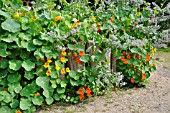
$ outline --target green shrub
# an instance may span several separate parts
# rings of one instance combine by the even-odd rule
[[[113,2],[100,2],[96,1],[94,5],[97,8],[93,10],[88,6],[88,2],[74,2],[69,4],[65,2],[62,2],[62,7],[49,0],[48,2],[35,2],[33,10],[30,7],[22,6],[22,0],[17,0],[8,1],[2,0],[0,14],[0,21],[1,25],[0,32],[1,33],[0,40],[0,106],[1,104],[0,112],[12,113],[14,112],[19,113],[23,112],[27,113],[34,112],[38,106],[45,104],[49,105],[56,101],[76,103],[84,98],[104,93],[107,86],[113,88],[115,84],[119,84],[123,80],[129,84],[133,77],[135,84],[145,84],[150,75],[150,71],[154,71],[156,67],[150,66],[153,62],[150,56],[151,52],[154,48],[150,44],[150,39],[154,36],[154,32],[148,30],[150,23],[147,22],[150,15],[148,10],[139,11],[140,3],[133,5],[117,5]],[[117,70],[123,73],[124,78],[117,76],[109,70],[110,59],[107,59],[106,54],[109,54],[110,49],[118,59],[117,62]],[[127,52],[132,51],[131,57],[132,59],[126,59]],[[137,54],[141,56],[140,60],[135,59]],[[146,74],[146,77],[141,78],[142,74]],[[140,69],[141,74],[135,74]],[[118,58],[123,58],[124,58],[123,62]],[[121,53],[126,51],[126,55]],[[136,21],[140,18],[141,22]],[[129,65],[134,64],[133,68]],[[141,46],[138,42],[142,42]]]

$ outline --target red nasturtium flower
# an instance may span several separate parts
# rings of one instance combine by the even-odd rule
[[[141,77],[142,82],[146,77],[146,74],[142,74],[142,79]]]
[[[146,60],[149,61],[150,61],[150,54],[147,54],[146,56]]]
[[[80,96],[80,100],[81,100],[85,97],[84,96],[83,94],[80,94],[79,98]]]
[[[76,58],[76,62],[79,63],[81,62],[80,58]]]
[[[84,56],[84,51],[79,51],[79,55],[82,56]]]
[[[119,59],[122,61],[126,60],[122,57]]]
[[[123,50],[122,55],[126,55],[126,52],[124,51]]]
[[[102,34],[102,32],[100,28],[98,28],[98,33],[101,34]]]
[[[134,78],[132,78],[130,79],[131,83],[134,83],[135,82]]]
[[[86,88],[86,93],[91,93],[92,92],[90,88]]]
[[[129,65],[132,67],[135,65],[131,64]]]
[[[23,113],[19,110],[18,110],[14,113]]]
[[[2,61],[2,57],[0,57],[0,61]]]
[[[130,59],[132,57],[129,55],[127,55],[127,59]]]

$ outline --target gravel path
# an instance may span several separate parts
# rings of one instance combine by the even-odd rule
[[[56,105],[51,106],[51,108],[47,107],[46,110],[37,111],[36,113],[170,113],[170,53],[158,52],[155,56],[156,59],[159,59],[157,63],[157,71],[151,74],[150,82],[148,86],[145,88],[136,88],[124,90],[119,90],[115,92],[109,92],[104,96],[100,96],[91,98],[84,101],[83,102],[76,105],[71,105],[63,104],[62,106],[60,102]]]

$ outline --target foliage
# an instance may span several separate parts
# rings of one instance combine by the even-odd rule
[[[116,84],[117,86],[124,80],[127,84],[132,83],[139,85],[144,85],[147,81],[150,75],[155,69],[150,53],[155,52],[153,47],[151,46],[150,41],[155,34],[153,30],[148,30],[150,24],[148,21],[151,15],[147,8],[145,8],[141,11],[139,10],[142,3],[140,2],[136,4],[125,4],[122,2],[118,4],[114,2],[104,1],[106,2],[95,0],[94,7],[88,6],[88,1],[81,2],[83,1],[67,3],[65,0],[59,6],[52,0],[34,3],[34,10],[27,6],[23,6],[21,0],[9,0],[11,1],[2,0],[1,4],[0,17],[1,28],[0,29],[1,36],[0,37],[0,86],[0,96],[1,104],[0,112],[13,112],[20,113],[21,111],[28,113],[35,111],[37,107],[46,104],[50,105],[55,101],[61,101],[75,103],[84,98],[104,93],[107,86],[113,88]],[[117,62],[117,70],[122,72],[122,74],[115,74],[108,70],[110,60],[104,56],[110,52],[110,48],[118,59]],[[142,21],[138,23],[137,19],[142,19]],[[121,75],[125,77],[117,77]],[[75,67],[71,66],[74,64]]]

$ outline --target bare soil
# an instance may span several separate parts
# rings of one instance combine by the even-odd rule
[[[44,109],[39,110],[35,113],[170,113],[170,53],[164,52],[157,52],[155,56],[155,57],[157,64],[157,71],[151,74],[150,81],[149,85],[145,88],[140,88],[126,89],[115,91],[108,92],[106,95],[102,96],[93,97],[83,101],[81,103],[74,105],[70,105],[62,103],[58,103],[53,105],[49,107],[44,107]]]

